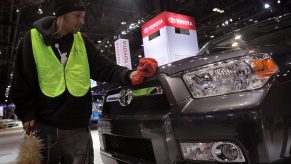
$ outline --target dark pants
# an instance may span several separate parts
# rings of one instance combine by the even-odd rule
[[[45,146],[42,152],[44,159],[43,163],[46,164],[93,164],[94,158],[93,145],[91,135],[89,128],[83,128],[71,130],[64,130],[37,123],[37,136],[42,139]]]

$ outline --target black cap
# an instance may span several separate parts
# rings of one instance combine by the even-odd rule
[[[55,13],[57,17],[68,13],[74,11],[85,11],[86,9],[84,3],[83,4],[82,0],[55,0]]]

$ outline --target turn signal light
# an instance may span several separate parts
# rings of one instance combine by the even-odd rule
[[[270,58],[266,58],[268,59],[257,59],[253,61],[252,65],[253,69],[255,72],[257,76],[262,77],[268,77],[277,72],[278,69],[276,65],[272,59]]]

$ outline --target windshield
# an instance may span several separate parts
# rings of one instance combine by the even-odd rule
[[[215,53],[222,53],[232,51],[239,49],[243,49],[249,47],[254,47],[262,45],[283,44],[291,44],[291,21],[290,16],[283,17],[278,17],[269,21],[267,21],[250,26],[241,30],[236,31],[232,33],[227,36],[222,37],[212,41],[203,46],[198,55],[207,55]]]

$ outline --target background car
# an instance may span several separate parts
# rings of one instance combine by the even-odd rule
[[[290,157],[291,141],[291,73],[291,16],[287,14],[244,28],[216,39],[205,45],[196,56],[184,59],[161,67],[157,75],[140,86],[125,86],[110,90],[106,96],[102,115],[98,127],[101,144],[101,156],[104,164],[123,163],[155,163],[159,164],[178,163],[262,163],[287,163]]]
[[[92,113],[90,118],[90,122],[93,123],[98,123],[99,118],[100,119],[102,111],[103,105],[103,100],[101,101],[97,100],[99,101],[95,100],[92,104]]]

